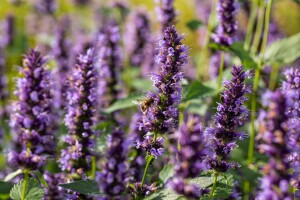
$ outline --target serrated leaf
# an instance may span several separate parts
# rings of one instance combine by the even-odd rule
[[[0,193],[1,195],[8,194],[9,194],[11,189],[12,189],[13,185],[12,183],[7,182],[0,180]]]
[[[36,170],[37,171],[31,171],[31,174],[32,172],[35,176],[40,182],[44,187],[48,189],[49,188],[47,183],[45,179],[44,178],[44,177],[40,172]]]
[[[132,94],[125,98],[118,100],[109,107],[108,108],[104,110],[104,112],[109,113],[111,113],[115,111],[129,108],[134,107],[136,107],[136,104],[133,103],[134,100],[141,99],[142,97],[142,95],[140,94]]]
[[[195,31],[204,24],[203,23],[203,22],[199,20],[195,19],[192,19],[194,20],[189,20],[191,21],[187,22],[187,26],[190,30],[194,32]]]
[[[214,89],[205,85],[199,81],[195,81],[184,87],[184,91],[183,93],[184,99],[183,97],[182,102],[186,102],[191,100],[194,99],[198,99],[202,97],[207,97],[205,96],[213,95],[215,91]]]
[[[266,48],[264,59],[264,63],[272,65],[275,64],[279,66],[283,66],[289,64],[293,62],[298,58],[300,57],[300,33],[299,33],[290,37],[279,40],[273,43]]]
[[[256,62],[254,60],[246,50],[244,50],[243,45],[243,44],[239,42],[235,42],[229,47],[228,48],[230,51],[240,58],[241,61],[243,65],[246,69],[255,69],[257,66]]]
[[[228,198],[231,194],[234,186],[234,180],[232,175],[225,175],[219,178],[218,179],[215,192],[214,193],[214,198],[220,199],[224,199]]]
[[[18,175],[22,173],[23,172],[22,169],[17,169],[19,170],[9,173],[4,179],[4,181],[7,182],[11,180],[17,176]]]
[[[57,186],[70,190],[78,192],[82,194],[89,195],[100,195],[103,193],[100,193],[99,188],[99,186],[97,182],[92,180],[80,180],[82,181],[77,181],[69,183],[64,184],[60,184]]]
[[[173,166],[169,164],[170,165],[165,165],[162,170],[159,174],[159,178],[164,182],[162,183],[166,183],[167,182],[169,178],[171,178],[174,174]]]
[[[33,178],[29,178],[28,181],[26,188],[25,195],[25,199],[23,200],[42,200],[42,199],[44,196],[44,191],[40,186],[37,180]],[[15,184],[10,192],[10,198],[12,198],[14,200],[21,200],[22,198],[23,189],[24,185],[24,179],[22,179],[19,183]]]
[[[196,177],[198,178],[194,178],[190,180],[190,183],[197,184],[199,187],[204,188],[211,186],[213,183],[213,177]]]
[[[176,192],[169,189],[163,189],[159,191],[154,193],[151,195],[143,199],[146,200],[176,200],[183,196],[176,193]]]

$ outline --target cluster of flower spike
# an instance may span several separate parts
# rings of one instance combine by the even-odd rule
[[[42,167],[45,163],[45,155],[53,155],[55,148],[55,143],[53,135],[53,125],[52,102],[51,84],[49,71],[45,70],[44,66],[45,60],[37,50],[30,49],[28,53],[24,56],[22,73],[24,74],[24,78],[19,78],[17,84],[17,89],[15,93],[19,99],[14,103],[13,108],[10,125],[15,131],[16,150],[9,153],[9,162],[14,166],[33,170]]]
[[[157,61],[161,66],[160,74],[152,74],[151,79],[158,91],[156,92],[150,92],[146,95],[146,99],[141,104],[141,110],[144,114],[143,117],[143,121],[140,126],[148,132],[154,133],[155,135],[160,134],[171,133],[177,125],[178,117],[178,107],[181,97],[181,85],[180,83],[183,77],[180,67],[187,62],[187,47],[181,43],[183,37],[178,35],[174,25],[165,29],[163,38],[159,41],[160,50]],[[155,138],[158,142],[152,139],[152,137],[146,137],[143,146],[153,147],[153,143],[161,143],[163,139]],[[158,147],[155,152],[160,152],[160,144]],[[147,152],[152,155],[152,150]],[[153,148],[144,148],[146,149],[153,150]]]
[[[121,70],[122,59],[122,55],[120,47],[120,31],[118,26],[116,22],[111,21],[102,29],[98,39],[99,51],[99,70],[100,75],[99,86],[102,89],[98,92],[101,98],[101,107],[106,107],[115,101],[118,97],[119,92],[116,86],[118,85],[119,79],[118,75]]]
[[[233,0],[219,0],[217,7],[218,16],[220,23],[216,31],[216,34],[213,35],[213,40],[214,38],[215,42],[220,44],[221,45],[228,46],[232,45],[233,41],[233,36],[237,29],[237,24],[235,19],[236,9],[235,1]]]
[[[242,66],[237,67],[233,66],[231,73],[233,77],[231,81],[225,80],[224,84],[225,90],[221,94],[221,103],[218,103],[217,110],[216,114],[214,118],[214,126],[210,128],[207,128],[205,132],[209,139],[211,144],[211,147],[214,153],[213,155],[208,157],[208,164],[210,168],[218,172],[226,172],[229,168],[233,167],[237,164],[227,162],[227,159],[232,150],[236,147],[236,141],[239,139],[243,139],[246,135],[242,132],[238,132],[237,128],[243,125],[243,123],[247,120],[248,114],[247,108],[243,105],[246,100],[245,94],[250,92],[250,89],[246,87],[244,82],[247,77],[250,78],[250,72],[244,72]]]
[[[94,125],[97,100],[97,73],[94,62],[94,53],[93,49],[89,49],[85,55],[79,55],[77,64],[74,69],[72,78],[70,81],[70,91],[68,91],[67,98],[69,103],[67,107],[67,114],[65,120],[65,122],[68,128],[68,134],[65,138],[65,143],[67,144],[67,148],[62,150],[59,162],[62,170],[77,174],[82,177],[90,168],[91,157],[93,154],[93,150],[94,142],[92,138],[95,134],[92,128]]]
[[[119,199],[121,194],[125,191],[128,180],[128,168],[126,160],[127,160],[128,147],[129,147],[128,143],[124,137],[124,132],[120,130],[114,130],[108,139],[107,161],[102,171],[99,175],[100,185],[100,190],[106,195],[107,199]]]
[[[291,166],[289,160],[290,150],[288,146],[289,144],[289,136],[287,124],[288,119],[286,115],[286,101],[285,97],[280,90],[276,91],[268,94],[267,104],[269,108],[267,112],[263,111],[260,115],[261,127],[260,125],[258,138],[261,143],[258,147],[260,152],[265,154],[269,156],[269,160],[268,164],[264,166],[263,170],[264,176],[261,182],[261,190],[258,194],[257,199],[259,200],[272,199],[282,199],[293,200],[292,195],[290,192],[289,187],[291,179],[291,174],[288,172]]]
[[[172,149],[176,156],[173,158],[175,177],[171,180],[170,184],[173,189],[178,193],[183,195],[189,198],[198,198],[208,191],[201,189],[196,185],[187,183],[187,178],[194,178],[198,176],[200,172],[206,169],[205,157],[208,153],[204,136],[204,132],[201,123],[200,116],[191,116],[187,120],[187,122],[183,123],[179,129],[175,134],[175,138],[176,138],[180,147],[177,151],[177,145],[174,145]]]

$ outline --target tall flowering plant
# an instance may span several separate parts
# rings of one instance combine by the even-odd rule
[[[94,61],[94,53],[93,49],[89,49],[86,54],[78,56],[78,60],[73,72],[72,78],[70,82],[71,86],[67,96],[68,101],[67,110],[67,114],[65,119],[65,123],[68,128],[68,135],[63,139],[67,147],[61,151],[61,156],[59,163],[62,170],[75,175],[76,179],[84,178],[91,168],[91,159],[93,154],[95,131],[92,129],[95,123],[97,99],[97,73]]]
[[[46,163],[46,155],[53,155],[56,150],[55,146],[55,142],[53,134],[53,126],[54,116],[52,112],[52,92],[51,88],[52,83],[50,77],[50,72],[46,70],[44,65],[46,61],[37,50],[30,49],[24,57],[21,71],[24,77],[18,79],[15,93],[18,98],[13,104],[10,125],[15,132],[14,138],[15,142],[15,150],[10,152],[8,156],[10,162],[14,167],[23,168],[27,170],[32,170],[41,169]]]

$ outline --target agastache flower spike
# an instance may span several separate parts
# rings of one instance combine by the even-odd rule
[[[7,115],[6,102],[8,97],[7,84],[7,80],[5,75],[6,73],[6,59],[5,54],[4,47],[1,46],[1,43],[0,45],[0,118],[2,118],[6,116]],[[0,137],[1,139],[1,135]]]
[[[176,13],[174,7],[174,0],[157,0],[158,4],[158,6],[156,9],[162,25],[162,29],[163,31],[168,27],[175,25],[175,21]]]
[[[214,119],[213,127],[207,128],[205,132],[211,144],[212,150],[214,153],[213,155],[208,157],[208,164],[210,168],[218,172],[226,172],[229,168],[237,166],[236,164],[227,162],[228,157],[231,152],[236,146],[236,141],[244,139],[246,135],[243,133],[238,131],[237,128],[242,126],[247,119],[248,115],[248,110],[243,104],[247,99],[244,95],[250,92],[250,89],[246,87],[244,82],[246,78],[251,76],[250,72],[244,72],[242,66],[237,67],[233,65],[231,73],[233,77],[231,81],[225,81],[224,84],[225,90],[221,94],[221,103],[218,103],[217,112]]]
[[[281,199],[292,200],[294,195],[290,192],[289,187],[291,179],[291,175],[289,171],[290,167],[291,167],[289,159],[290,151],[288,145],[289,144],[288,123],[287,124],[288,119],[286,115],[286,102],[285,97],[280,90],[276,91],[268,94],[269,99],[267,100],[268,104],[268,111],[262,111],[260,118],[261,124],[260,122],[259,134],[257,138],[261,144],[258,147],[259,151],[265,154],[269,157],[269,161],[267,165],[265,165],[262,171],[264,175],[261,181],[261,185],[260,190],[257,197],[258,200],[273,199]]]
[[[120,78],[119,74],[122,69],[122,56],[120,46],[120,32],[119,28],[116,23],[117,22],[112,21],[107,24],[102,30],[100,34],[98,39],[99,51],[99,67],[100,79],[99,88],[101,88],[100,94],[102,107],[106,107],[114,102],[119,96],[119,91],[117,87]]]
[[[42,14],[50,14],[50,15],[54,13],[57,7],[56,2],[56,0],[38,0],[35,4],[35,6],[36,10]]]
[[[150,22],[149,18],[147,14],[145,14],[145,11],[137,11],[131,18],[127,27],[127,32],[126,37],[127,35],[125,42],[127,43],[126,48],[127,46],[131,66],[141,66],[144,60],[147,56],[145,50],[146,45],[149,41],[150,35]]]
[[[107,157],[106,156],[107,161],[102,171],[99,176],[100,186],[100,190],[106,195],[106,199],[128,199],[124,196],[120,197],[121,194],[125,191],[128,181],[128,167],[127,160],[129,144],[124,137],[123,131],[117,129],[112,132],[108,140],[108,144]]]
[[[218,27],[217,28],[216,33],[212,36],[216,43],[220,44],[221,45],[228,46],[232,45],[233,41],[233,36],[237,29],[237,23],[235,19],[235,15],[237,11],[236,5],[234,0],[219,0],[218,4],[217,5],[217,10],[218,16],[220,23]]]
[[[148,154],[152,155],[157,158],[163,153],[163,138],[157,138],[157,134],[172,133],[177,126],[178,118],[178,104],[180,103],[181,95],[181,85],[180,83],[183,77],[180,67],[187,62],[188,55],[187,51],[187,47],[181,43],[183,37],[178,35],[174,25],[165,29],[164,36],[159,43],[160,51],[156,61],[161,65],[160,73],[156,74],[152,74],[151,79],[154,85],[157,89],[157,92],[148,92],[146,99],[142,102],[140,108],[143,113],[143,121],[139,127],[145,129],[145,131],[154,133],[154,137],[145,136],[144,142],[138,143],[138,147],[140,147],[148,152]]]
[[[288,118],[289,136],[290,140],[289,143],[291,151],[290,160],[292,166],[294,170],[293,177],[293,187],[300,189],[300,154],[299,156],[300,148],[300,92],[300,72],[299,68],[289,68],[285,73],[286,78],[282,85],[282,92],[284,93],[286,100],[286,114]]]
[[[1,39],[0,38],[0,43],[4,43],[0,45],[8,46],[12,45],[14,40],[15,34],[15,16],[11,14],[8,14],[5,18],[2,23],[3,35]]]
[[[209,154],[206,142],[204,138],[204,133],[201,122],[200,116],[194,116],[190,115],[187,122],[183,123],[179,129],[175,134],[175,139],[180,143],[180,149],[177,149],[177,144],[173,144],[171,147],[176,156],[173,157],[175,176],[169,183],[172,188],[179,194],[186,196],[188,198],[192,198],[199,199],[202,195],[207,193],[208,191],[202,189],[196,185],[187,183],[189,178],[194,178],[198,176],[200,172],[206,169],[205,157]]]
[[[68,134],[65,138],[65,143],[67,144],[67,148],[62,150],[61,157],[59,161],[61,169],[70,173],[75,174],[83,178],[86,173],[90,168],[91,158],[93,154],[94,143],[94,139],[92,139],[95,133],[92,128],[95,122],[96,112],[95,108],[97,104],[97,72],[94,63],[94,56],[93,49],[89,49],[85,55],[78,55],[78,61],[74,69],[72,79],[70,82],[71,86],[67,96],[69,103],[67,109],[67,114],[65,120],[65,122],[68,128]]]
[[[8,156],[9,162],[15,167],[21,167],[32,170],[38,169],[45,165],[46,155],[53,155],[56,149],[53,135],[52,124],[54,120],[52,112],[52,98],[50,74],[44,67],[45,60],[37,50],[30,49],[26,55],[24,56],[22,72],[24,76],[23,78],[19,78],[17,84],[17,89],[15,93],[18,98],[12,106],[13,110],[11,118],[10,125],[15,132],[15,140],[16,150],[11,152]]]
[[[47,171],[45,171],[44,174],[44,178],[48,185],[48,188],[45,188],[45,194],[43,200],[57,200],[64,199],[64,194],[65,190],[61,187],[58,186],[58,184],[60,184],[65,183],[65,179],[66,179],[65,175],[62,173],[58,173],[54,174]]]
[[[65,16],[60,22],[57,27],[55,35],[55,40],[52,49],[53,49],[53,53],[57,63],[56,75],[57,81],[61,83],[56,85],[56,91],[57,89],[56,94],[57,99],[56,100],[58,103],[57,107],[64,109],[66,105],[66,95],[68,87],[67,85],[67,81],[69,77],[70,71],[69,67],[70,63],[70,49],[71,45],[69,40],[67,38],[67,33],[69,26],[69,19]]]

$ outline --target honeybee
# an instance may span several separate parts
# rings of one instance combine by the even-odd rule
[[[152,98],[147,98],[143,100],[134,100],[133,103],[139,105],[140,105],[141,110],[144,114],[147,113],[148,109],[152,104],[154,101],[154,99]]]

